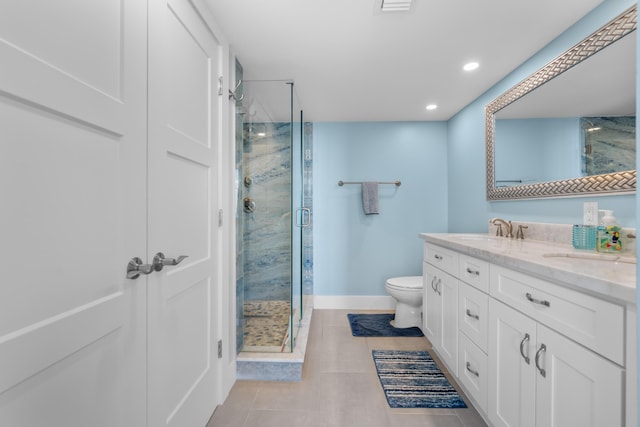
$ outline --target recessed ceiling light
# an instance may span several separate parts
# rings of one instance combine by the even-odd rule
[[[469,62],[463,66],[463,69],[466,71],[471,71],[476,69],[479,67],[479,63],[475,62]]]
[[[430,104],[426,106],[426,109],[430,111],[433,110],[437,109],[439,107],[435,104]]]

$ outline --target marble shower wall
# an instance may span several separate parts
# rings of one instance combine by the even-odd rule
[[[636,169],[635,160],[636,155],[635,126],[636,116],[626,117],[591,117],[581,118],[581,125],[582,129],[597,128],[594,132],[586,132],[585,149],[583,155],[583,173],[588,176],[592,175],[610,173]]]
[[[255,211],[250,213],[243,212],[242,260],[244,300],[289,300],[291,296],[291,278],[290,274],[291,252],[291,194],[292,190],[291,169],[290,123],[254,123],[244,126],[243,163],[239,170],[244,175],[238,178],[242,184],[247,176],[252,183],[248,185],[241,184],[240,198],[250,197],[255,204]],[[303,149],[303,181],[302,186],[304,206],[313,210],[313,192],[312,185],[313,163],[313,123],[305,123],[303,130],[304,134]],[[302,228],[302,254],[303,294],[308,295],[313,294],[313,226]]]
[[[255,209],[252,213],[243,212],[243,246],[244,300],[289,300],[291,292],[290,264],[291,260],[290,234],[291,230],[291,168],[290,123],[254,123],[244,126],[243,157],[243,176],[241,182],[248,177],[251,181],[250,185],[243,185],[243,198],[250,197],[255,204]]]

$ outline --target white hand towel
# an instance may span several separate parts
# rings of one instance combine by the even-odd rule
[[[377,182],[362,182],[362,195],[363,207],[365,215],[379,214],[378,184]]]

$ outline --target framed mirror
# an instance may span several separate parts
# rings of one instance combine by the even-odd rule
[[[636,188],[635,143],[635,106],[636,36],[624,37],[633,33],[637,25],[636,6],[633,6],[563,54],[495,99],[485,107],[486,168],[487,178],[487,200],[502,200],[591,195],[634,192]]]

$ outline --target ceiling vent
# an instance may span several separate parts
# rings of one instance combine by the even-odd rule
[[[412,0],[382,0],[381,5],[381,11],[385,12],[410,11]]]

